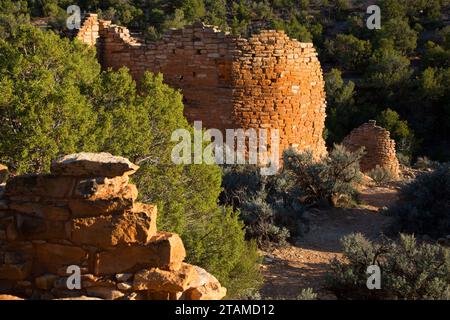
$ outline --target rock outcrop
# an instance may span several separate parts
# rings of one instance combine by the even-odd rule
[[[183,262],[186,255],[182,240],[177,234],[156,231],[157,206],[135,202],[138,194],[136,186],[129,183],[129,176],[139,168],[126,159],[105,153],[98,154],[80,153],[64,157],[53,163],[50,174],[36,174],[17,176],[9,179],[0,198],[0,293],[12,294],[27,298],[49,299],[83,297],[96,297],[104,299],[222,299],[227,292],[214,277],[201,268]],[[81,289],[69,289],[67,281],[74,271],[68,271],[69,266],[80,267]]]
[[[364,146],[366,153],[360,161],[361,172],[366,173],[376,168],[377,166],[390,171],[394,178],[399,178],[399,163],[396,155],[395,142],[392,138],[391,140],[389,131],[381,127],[376,125],[376,121],[372,120],[357,128],[353,129],[349,135],[343,139],[343,145],[349,150],[353,152]]]

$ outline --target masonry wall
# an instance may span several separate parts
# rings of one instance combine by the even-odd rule
[[[226,293],[226,289],[211,275],[203,269],[183,262],[186,254],[182,240],[177,234],[158,231],[156,225],[157,208],[153,205],[136,202],[138,192],[136,186],[129,183],[129,176],[139,168],[124,158],[104,153],[81,153],[66,156],[53,163],[50,174],[34,174],[11,177],[5,185],[0,184],[0,293],[16,294],[26,298],[47,299],[87,296],[111,300],[120,299],[132,300],[141,299],[221,299]],[[73,265],[80,267],[81,288],[68,288],[67,277],[73,273],[66,270]]]
[[[378,166],[388,170],[397,178],[399,177],[399,163],[396,156],[395,141],[390,138],[390,132],[380,126],[376,126],[376,121],[372,120],[353,130],[343,141],[343,145],[352,152],[364,146],[366,153],[363,157],[360,162],[361,171],[366,172],[376,168]]]
[[[322,135],[325,117],[325,105],[324,84],[321,67],[314,48],[311,43],[303,43],[290,38],[281,31],[267,30],[253,36],[249,39],[239,38],[223,32],[214,27],[198,23],[179,30],[169,30],[160,41],[149,43],[141,42],[131,36],[128,29],[111,24],[110,21],[97,20],[96,15],[89,15],[78,35],[79,39],[90,45],[96,44],[102,66],[117,69],[126,65],[137,81],[146,70],[163,73],[165,82],[175,88],[181,89],[185,100],[185,115],[190,122],[201,119],[204,127],[224,130],[230,128],[280,129],[280,152],[290,146],[296,147],[300,150],[310,149],[318,156],[325,155],[326,149]],[[96,35],[97,25],[99,37]]]

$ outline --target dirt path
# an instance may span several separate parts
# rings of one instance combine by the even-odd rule
[[[263,274],[266,282],[261,290],[262,297],[266,297],[290,299],[295,299],[303,288],[312,288],[317,293],[319,299],[334,299],[334,295],[325,289],[326,274],[330,269],[329,264],[335,258],[341,258],[339,238],[355,232],[360,232],[370,239],[377,240],[385,226],[389,224],[390,218],[381,214],[379,210],[396,201],[398,190],[394,187],[372,187],[361,190],[360,200],[363,204],[359,208],[349,209],[316,210],[307,214],[306,218],[309,222],[309,227],[305,234],[296,243],[285,248],[275,249],[270,252],[266,252],[263,267]]]

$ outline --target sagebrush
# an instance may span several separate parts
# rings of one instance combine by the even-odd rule
[[[400,191],[399,197],[400,201],[389,209],[388,213],[395,217],[395,221],[392,226],[395,231],[399,231],[424,235],[425,234],[435,238],[448,235],[450,232],[450,164],[445,164],[434,171],[420,174],[417,178],[403,187]]]
[[[344,260],[334,260],[331,265],[332,270],[328,278],[330,289],[341,299],[404,299],[408,300],[427,299],[450,299],[450,249],[436,245],[418,243],[413,235],[401,235],[398,241],[383,240],[379,245],[368,240],[361,234],[353,234],[343,238],[341,242],[343,248]],[[368,290],[366,283],[368,279],[367,268],[371,265],[378,265],[381,270],[381,289]]]

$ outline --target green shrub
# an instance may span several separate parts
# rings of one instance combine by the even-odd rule
[[[413,236],[407,235],[401,235],[399,241],[395,242],[386,240],[380,244],[376,244],[368,240],[361,234],[353,234],[345,237],[341,240],[345,261],[334,260],[331,265],[332,269],[328,279],[330,287],[340,299],[406,299],[410,300],[423,299],[450,299],[450,253],[448,249],[438,245],[418,244]],[[368,289],[366,284],[368,279],[367,267],[371,265],[378,265],[381,270],[381,289]]]
[[[447,164],[442,166],[434,171],[421,174],[413,181],[402,188],[400,192],[400,200],[398,204],[389,209],[389,213],[396,218],[392,228],[409,233],[426,234],[433,237],[445,236],[448,235],[450,228],[450,165]]]
[[[376,120],[379,125],[389,131],[392,138],[395,140],[397,152],[401,152],[404,154],[411,155],[414,143],[414,134],[410,129],[406,120],[401,120],[400,116],[397,112],[392,110],[389,108],[380,113],[377,117]]]
[[[250,238],[255,239],[259,246],[262,247],[270,245],[272,242],[280,245],[285,245],[286,241],[289,237],[289,231],[284,227],[280,227],[275,224],[275,215],[274,208],[266,202],[265,202],[263,197],[257,197],[243,204],[241,208],[241,216],[246,225],[247,234]]]
[[[301,198],[302,202],[308,204],[316,204],[320,202],[335,205],[346,203],[350,201],[356,196],[355,183],[360,182],[361,176],[359,165],[359,161],[364,153],[362,149],[354,153],[347,151],[342,145],[335,145],[328,157],[320,161],[315,161],[310,152],[297,153],[291,149],[285,151],[283,155],[284,165],[283,174],[287,175],[288,179],[292,179],[295,186],[299,188],[302,193]]]
[[[302,211],[302,207],[296,202],[297,200],[291,193],[291,189],[281,175],[267,176],[261,176],[259,167],[254,166],[238,165],[236,166],[224,166],[223,171],[223,190],[220,198],[223,205],[233,206],[236,210],[240,210],[240,216],[246,225],[247,237],[255,239],[259,246],[267,246],[272,244],[285,245],[291,230],[294,235],[296,226],[295,217]]]
[[[183,239],[188,252],[187,257],[187,262],[202,266],[219,279],[219,280],[227,289],[227,298],[238,298],[243,295],[256,292],[262,283],[262,278],[259,269],[262,257],[258,254],[256,246],[254,242],[246,242],[244,225],[237,214],[233,212],[230,208],[218,208],[209,215],[198,218],[196,222],[189,225],[189,232],[184,232]]]
[[[368,172],[367,175],[372,178],[375,183],[379,185],[382,184],[390,182],[395,180],[395,178],[390,170],[379,166],[378,164],[376,167]]]
[[[370,57],[372,52],[372,47],[370,41],[364,40],[359,39],[353,35],[337,34],[335,41],[328,41],[325,46],[329,55],[337,60],[340,66],[342,66],[344,70],[349,71],[359,71],[363,69],[366,65],[367,61]]]
[[[220,198],[223,205],[231,206],[241,212],[241,218],[245,223],[248,237],[256,240],[259,246],[266,246],[272,244],[284,245],[289,237],[294,237],[300,234],[301,217],[306,207],[322,204],[342,205],[353,201],[356,194],[354,184],[359,181],[361,174],[359,170],[359,160],[364,152],[361,150],[355,153],[348,152],[341,146],[337,145],[327,158],[320,160],[314,160],[310,152],[298,153],[291,149],[286,150],[283,154],[284,166],[281,172],[272,176],[262,176],[256,166],[224,166],[223,171],[223,190]]]

